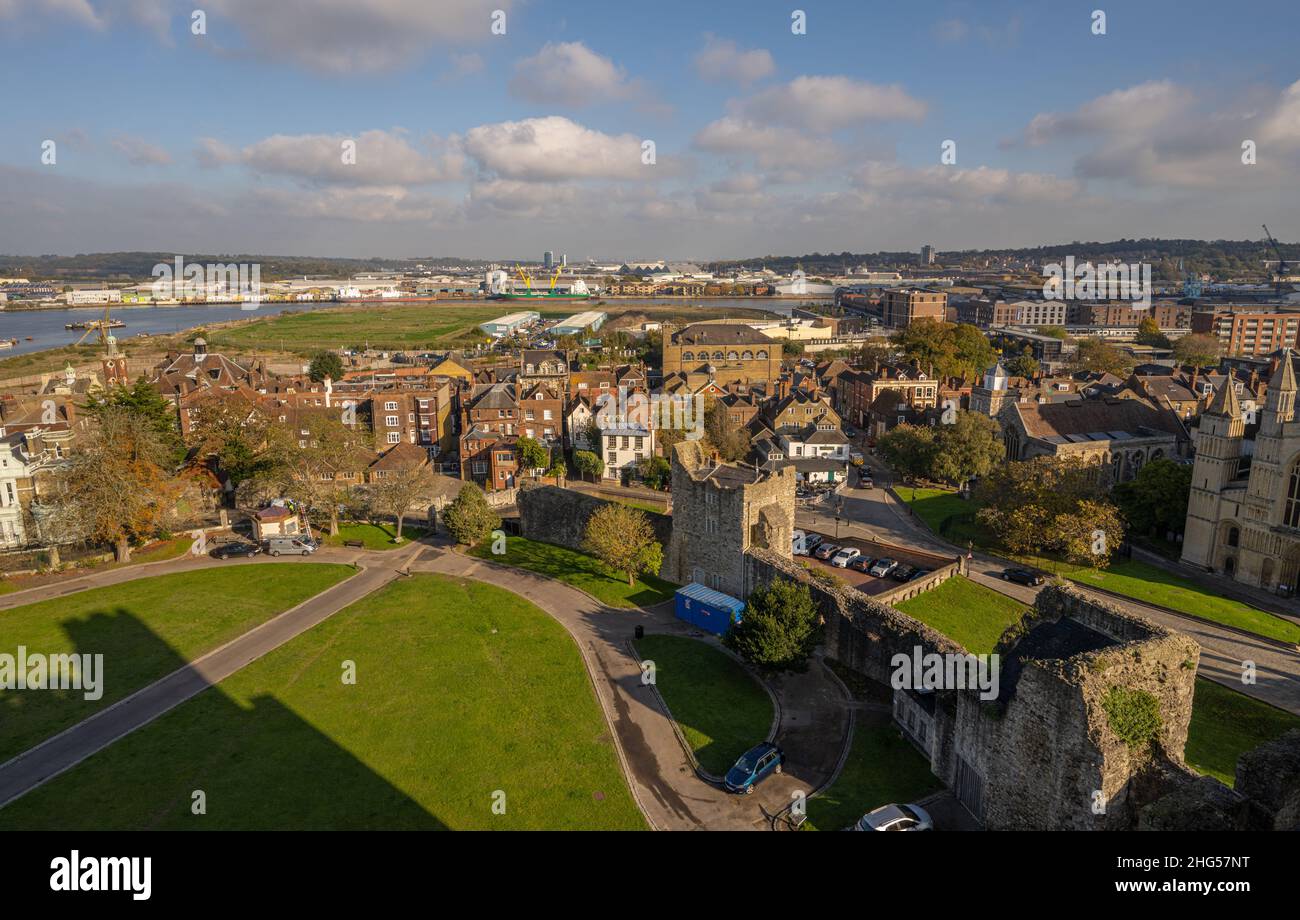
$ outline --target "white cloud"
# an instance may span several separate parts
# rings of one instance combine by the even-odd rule
[[[736,116],[726,116],[705,126],[694,138],[694,145],[702,150],[723,155],[752,157],[762,169],[777,169],[788,168],[801,170],[825,167],[840,160],[843,152],[833,141],[747,120]]]
[[[839,76],[800,76],[789,83],[767,89],[739,104],[740,112],[752,120],[773,122],[795,128],[823,132],[831,131],[870,120],[919,120],[925,117],[928,105],[908,94],[900,85],[881,85]]]
[[[581,42],[548,43],[535,55],[520,61],[509,84],[510,91],[519,97],[535,103],[580,107],[599,102],[630,98],[637,90],[628,80],[625,72],[610,59],[593,51]]]
[[[530,181],[573,179],[651,179],[665,165],[661,162],[652,167],[641,163],[641,139],[631,134],[609,135],[593,130],[561,116],[544,117],[482,125],[471,129],[465,135],[463,149],[486,171],[500,177]]]
[[[1192,93],[1168,81],[1152,81],[1099,96],[1069,113],[1040,113],[1033,118],[1026,130],[1026,139],[1030,145],[1037,146],[1062,138],[1098,134],[1123,135],[1147,134],[1152,127],[1163,123],[1183,113],[1193,101]]]
[[[403,133],[371,130],[352,137],[347,135],[274,135],[244,148],[238,154],[238,160],[258,173],[349,185],[417,185],[461,178],[463,158],[455,151],[436,153],[416,149]],[[211,166],[231,162],[229,147],[205,138],[198,154],[201,165]],[[344,142],[355,141],[355,162],[344,162]]]
[[[868,162],[854,176],[854,185],[864,192],[888,198],[937,201],[977,205],[981,203],[1012,204],[1029,204],[1047,202],[1066,202],[1082,194],[1082,187],[1076,179],[1063,179],[1049,174],[1017,172],[985,166],[967,169],[938,165],[917,168],[891,162]]]
[[[0,0],[0,20],[15,20],[39,15],[69,19],[81,25],[97,29],[104,28],[105,21],[95,7],[87,0]]]
[[[766,49],[740,50],[734,41],[709,36],[705,47],[695,56],[694,63],[697,73],[704,79],[714,81],[728,81],[747,86],[772,74],[776,70],[772,56]]]
[[[126,158],[134,166],[158,166],[171,164],[172,156],[164,149],[139,138],[127,135],[119,135],[111,140],[111,146]]]

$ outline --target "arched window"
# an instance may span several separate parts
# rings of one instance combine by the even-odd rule
[[[723,360],[723,351],[714,351],[713,356],[714,360]]]
[[[759,350],[757,353],[757,359],[764,360],[768,358],[768,352],[765,350]]]
[[[1237,527],[1232,527],[1228,530],[1227,537],[1227,545],[1230,547],[1239,547],[1240,532]]]
[[[1283,519],[1283,526],[1300,529],[1300,456],[1292,464],[1289,480],[1287,499]]]
[[[744,360],[752,360],[754,356],[751,351],[745,350],[747,351],[742,352],[741,357]]]
[[[738,360],[739,356],[736,351],[729,351],[727,354],[727,360],[732,361]]]
[[[682,353],[682,360],[686,361],[690,361],[694,360],[694,352],[687,351]]]

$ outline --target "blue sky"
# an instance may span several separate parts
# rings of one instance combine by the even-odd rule
[[[0,138],[0,253],[140,250],[339,255],[533,257],[548,247],[577,258],[711,258],[814,251],[982,247],[1144,236],[1254,237],[1265,220],[1282,239],[1300,239],[1300,70],[1292,47],[1300,11],[1285,2],[802,2],[807,34],[791,33],[793,2],[635,3],[488,0],[0,0],[0,78],[9,89]],[[206,35],[191,34],[191,10],[206,13]],[[940,163],[943,141],[956,141],[956,163]],[[1106,34],[1093,34],[1092,10],[1106,12]],[[493,11],[505,13],[505,35],[491,33]],[[341,162],[345,140],[356,142],[356,163]],[[655,142],[655,163],[640,162],[645,139]],[[1240,162],[1247,139],[1256,144],[1257,162]],[[46,140],[55,142],[55,163],[40,161]]]

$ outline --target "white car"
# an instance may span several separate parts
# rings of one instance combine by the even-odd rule
[[[890,804],[877,809],[867,814],[854,825],[854,831],[932,831],[934,828],[932,818],[919,806]]]
[[[832,566],[843,568],[847,568],[850,563],[862,554],[859,549],[851,547],[844,547],[835,553],[831,560]]]

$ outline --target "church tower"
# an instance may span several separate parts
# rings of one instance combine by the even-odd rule
[[[982,385],[973,387],[971,398],[971,410],[997,419],[1008,398],[1009,374],[999,362],[995,367],[989,369],[985,372]]]
[[[1276,523],[1282,511],[1281,505],[1287,493],[1287,471],[1282,468],[1288,457],[1287,436],[1289,427],[1294,431],[1295,410],[1297,387],[1291,351],[1287,349],[1282,352],[1280,364],[1268,385],[1265,406],[1261,413],[1251,470],[1250,493],[1247,503],[1247,518],[1262,528],[1267,528]]]
[[[1210,404],[1202,414],[1196,439],[1196,451],[1182,553],[1183,561],[1209,569],[1213,567],[1217,525],[1220,517],[1220,500],[1225,489],[1237,476],[1241,456],[1245,425],[1232,377],[1228,376]]]

